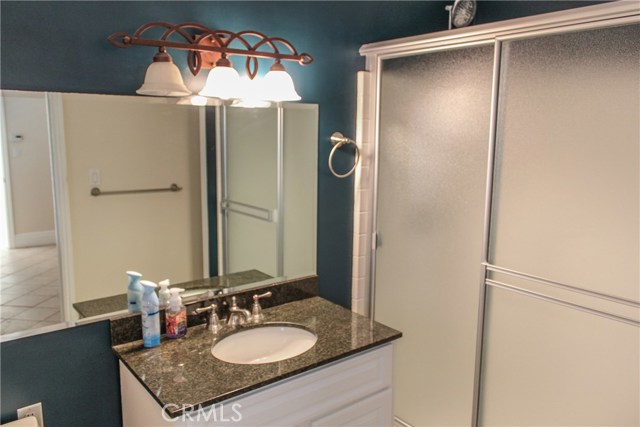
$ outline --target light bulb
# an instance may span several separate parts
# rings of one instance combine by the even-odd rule
[[[232,106],[248,108],[264,108],[268,107],[272,104],[264,99],[263,81],[259,77],[255,77],[252,79],[245,75],[241,79],[242,90],[240,99],[234,102]]]
[[[216,62],[216,66],[209,72],[205,86],[199,93],[199,95],[209,97],[214,97],[222,99],[240,98],[241,94],[241,83],[239,74],[231,65],[230,61],[225,58],[221,58]]]
[[[297,101],[301,99],[298,93],[296,92],[292,78],[285,70],[281,63],[275,63],[270,70],[265,76],[262,82],[264,99],[276,102],[287,101]]]

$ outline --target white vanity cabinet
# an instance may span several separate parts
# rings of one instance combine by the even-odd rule
[[[120,362],[123,427],[160,426],[192,427],[199,426],[345,426],[391,426],[393,421],[392,394],[392,343],[381,346],[306,372],[202,409],[198,412],[191,412],[172,419],[162,412],[161,407],[133,374]]]

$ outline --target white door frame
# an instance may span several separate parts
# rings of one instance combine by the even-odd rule
[[[14,229],[11,181],[9,158],[10,154],[9,149],[6,119],[4,101],[4,96],[0,96],[0,148],[2,151],[2,177],[3,181],[2,184],[4,188],[3,196],[4,198],[3,204],[5,211],[5,228],[2,232],[6,233],[7,245],[10,249],[15,246],[15,233]]]
[[[55,222],[61,284],[61,301],[62,317],[65,322],[73,322],[77,319],[72,305],[75,300],[75,283],[73,261],[72,232],[70,212],[70,206],[69,191],[67,181],[67,164],[64,125],[64,115],[62,99],[62,94],[46,92],[47,112],[51,151],[51,161],[53,182]]]

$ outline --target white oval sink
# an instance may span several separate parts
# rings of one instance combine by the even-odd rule
[[[225,337],[213,346],[212,351],[213,356],[226,362],[240,364],[258,364],[269,363],[288,359],[301,354],[313,347],[317,341],[317,337],[314,333],[300,327],[286,324],[267,324],[263,326],[244,329]]]

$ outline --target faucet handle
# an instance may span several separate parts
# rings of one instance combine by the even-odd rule
[[[262,313],[262,309],[259,302],[260,299],[267,298],[272,296],[272,291],[267,292],[259,295],[257,294],[253,295],[253,300],[254,302],[252,308],[252,313],[253,323],[258,323],[264,321],[264,314]]]
[[[255,301],[259,299],[267,298],[272,296],[272,292],[270,291],[264,293],[259,295],[257,294],[253,295],[254,302]]]
[[[201,314],[202,313],[211,311],[215,313],[215,312],[217,309],[217,305],[214,303],[213,303],[209,306],[204,307],[200,308],[197,308],[193,311],[197,314]]]
[[[217,306],[214,302],[209,306],[195,309],[194,312],[198,314],[209,312],[209,315],[207,319],[207,329],[212,331],[212,332],[216,333],[223,327],[218,317],[217,312]]]
[[[231,297],[231,303],[229,304],[229,308],[232,309],[232,308],[235,309],[239,308],[237,304],[237,298],[235,295]]]

